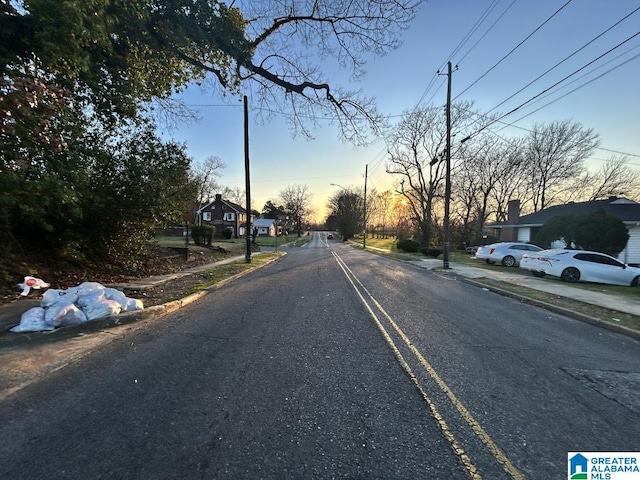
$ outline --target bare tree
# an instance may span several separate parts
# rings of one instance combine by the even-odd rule
[[[436,160],[442,153],[445,140],[445,133],[443,129],[442,114],[439,108],[427,107],[429,108],[417,108],[404,114],[400,122],[393,130],[387,139],[389,160],[387,167],[388,172],[401,178],[398,184],[398,193],[406,198],[414,220],[420,229],[422,245],[429,245],[431,237],[433,206],[439,188],[444,180],[445,164]]]
[[[191,176],[198,186],[198,193],[197,202],[201,205],[211,200],[214,193],[220,189],[218,181],[222,175],[222,171],[226,166],[218,156],[209,156],[203,162],[192,163],[191,172]]]
[[[387,145],[389,145],[387,171],[400,178],[396,191],[406,198],[414,220],[420,231],[422,245],[429,245],[436,218],[435,203],[443,198],[443,187],[445,179],[446,165],[444,161],[446,146],[446,123],[443,109],[438,107],[419,107],[405,113],[400,121],[387,136]],[[451,127],[462,135],[469,121],[471,104],[466,102],[452,106]]]
[[[632,168],[629,164],[629,158],[625,156],[613,156],[605,162],[597,172],[586,171],[583,175],[575,179],[570,188],[571,195],[567,197],[567,201],[576,201],[604,199],[613,196],[622,196],[633,199],[640,199],[640,171]]]
[[[289,119],[294,132],[311,137],[311,127],[322,117],[333,118],[339,125],[342,139],[360,144],[367,143],[366,132],[375,131],[381,118],[372,99],[365,96],[361,91],[330,85],[319,63],[332,62],[351,74],[351,80],[356,81],[363,75],[366,57],[383,55],[399,46],[401,34],[410,24],[423,0],[354,0],[347,2],[332,0],[268,0],[234,3],[225,11],[231,25],[243,24],[242,32],[231,31],[233,39],[219,38],[204,28],[199,28],[183,45],[170,38],[157,38],[160,43],[184,61],[211,74],[210,83],[226,92],[241,91],[250,92],[252,99],[268,116],[275,110],[287,110],[293,112]]]
[[[221,191],[222,197],[238,205],[245,207],[246,197],[245,191],[239,187],[228,187],[224,186]]]
[[[311,205],[312,196],[307,185],[294,185],[286,187],[279,195],[281,203],[285,206],[287,213],[296,226],[298,236],[301,236],[303,225],[305,221],[311,213],[310,205]]]
[[[538,211],[554,203],[556,195],[562,192],[570,180],[581,175],[584,170],[584,160],[599,144],[598,135],[591,129],[585,129],[578,123],[567,121],[554,121],[547,125],[541,124],[535,124],[527,139],[526,154],[526,160],[530,167],[530,174],[533,210]]]
[[[370,198],[373,205],[372,214],[371,218],[374,224],[374,230],[378,238],[386,238],[388,233],[388,223],[392,214],[391,210],[393,205],[393,192],[390,190],[379,192],[373,190],[374,195]],[[367,211],[369,211],[369,198],[368,200]]]

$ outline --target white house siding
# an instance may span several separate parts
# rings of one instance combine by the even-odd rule
[[[627,245],[623,251],[618,255],[618,259],[626,263],[635,265],[640,263],[640,225],[628,225],[629,239]]]

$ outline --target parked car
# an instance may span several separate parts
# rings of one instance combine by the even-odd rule
[[[580,250],[550,249],[536,253],[525,254],[520,263],[520,268],[531,271],[536,276],[552,275],[571,283],[580,281],[629,286],[638,286],[640,278],[640,268],[631,267],[611,256],[597,252]]]
[[[332,240],[334,238],[333,234],[329,233],[327,236],[327,239]]]
[[[476,253],[479,247],[477,246],[468,246],[470,247],[466,247],[465,252],[466,250],[466,253],[473,255]]]
[[[519,242],[501,242],[479,247],[475,254],[475,258],[485,260],[488,264],[500,263],[505,266],[509,267],[518,266],[523,255],[527,253],[542,251],[543,249],[535,245]]]

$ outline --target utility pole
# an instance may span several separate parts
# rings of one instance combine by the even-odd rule
[[[245,257],[246,263],[251,263],[252,259],[251,250],[251,206],[250,183],[250,173],[249,150],[249,139],[248,102],[246,94],[243,98],[244,106],[244,140],[245,162],[245,179],[246,201],[246,221],[245,225],[246,249]]]
[[[363,221],[364,226],[363,243],[363,250],[366,250],[367,223],[367,187],[368,167],[368,163],[365,167],[365,171],[364,194],[364,199],[363,206],[364,204],[363,213],[364,216]]]
[[[449,269],[450,235],[450,208],[451,186],[451,94],[452,72],[452,65],[450,60],[447,65],[448,86],[447,91],[446,118],[446,167],[445,190],[444,234],[443,269]]]

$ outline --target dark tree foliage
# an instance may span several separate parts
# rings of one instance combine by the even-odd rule
[[[90,241],[90,250],[99,256],[108,258],[122,264],[127,262],[128,257],[138,258],[144,251],[155,226],[166,224],[182,217],[189,202],[196,195],[197,185],[189,181],[188,172],[190,160],[186,155],[182,145],[164,142],[157,137],[151,126],[124,133],[112,147],[110,154],[105,152],[95,157],[89,171],[88,179],[90,190],[83,199],[84,221],[81,227]]]
[[[560,240],[564,242],[566,246],[586,250],[590,250],[605,253],[616,257],[625,247],[629,238],[628,230],[622,221],[617,217],[606,214],[602,209],[588,214],[578,215],[562,215],[553,218],[542,227],[534,239],[534,243],[543,246],[548,246],[552,241]]]
[[[364,205],[362,196],[354,191],[346,189],[340,191],[329,199],[328,207],[331,212],[329,221],[332,227],[340,233],[344,240],[353,237],[357,232],[362,230],[363,226]]]
[[[284,206],[278,206],[274,205],[272,201],[270,200],[265,203],[261,213],[263,217],[269,219],[280,219],[284,218],[288,215]]]
[[[576,236],[576,245],[585,250],[592,250],[602,252],[616,257],[625,247],[629,238],[629,234],[627,229],[623,222],[617,217],[611,215],[607,215],[604,211],[599,210],[587,215],[583,222],[578,225]]]

